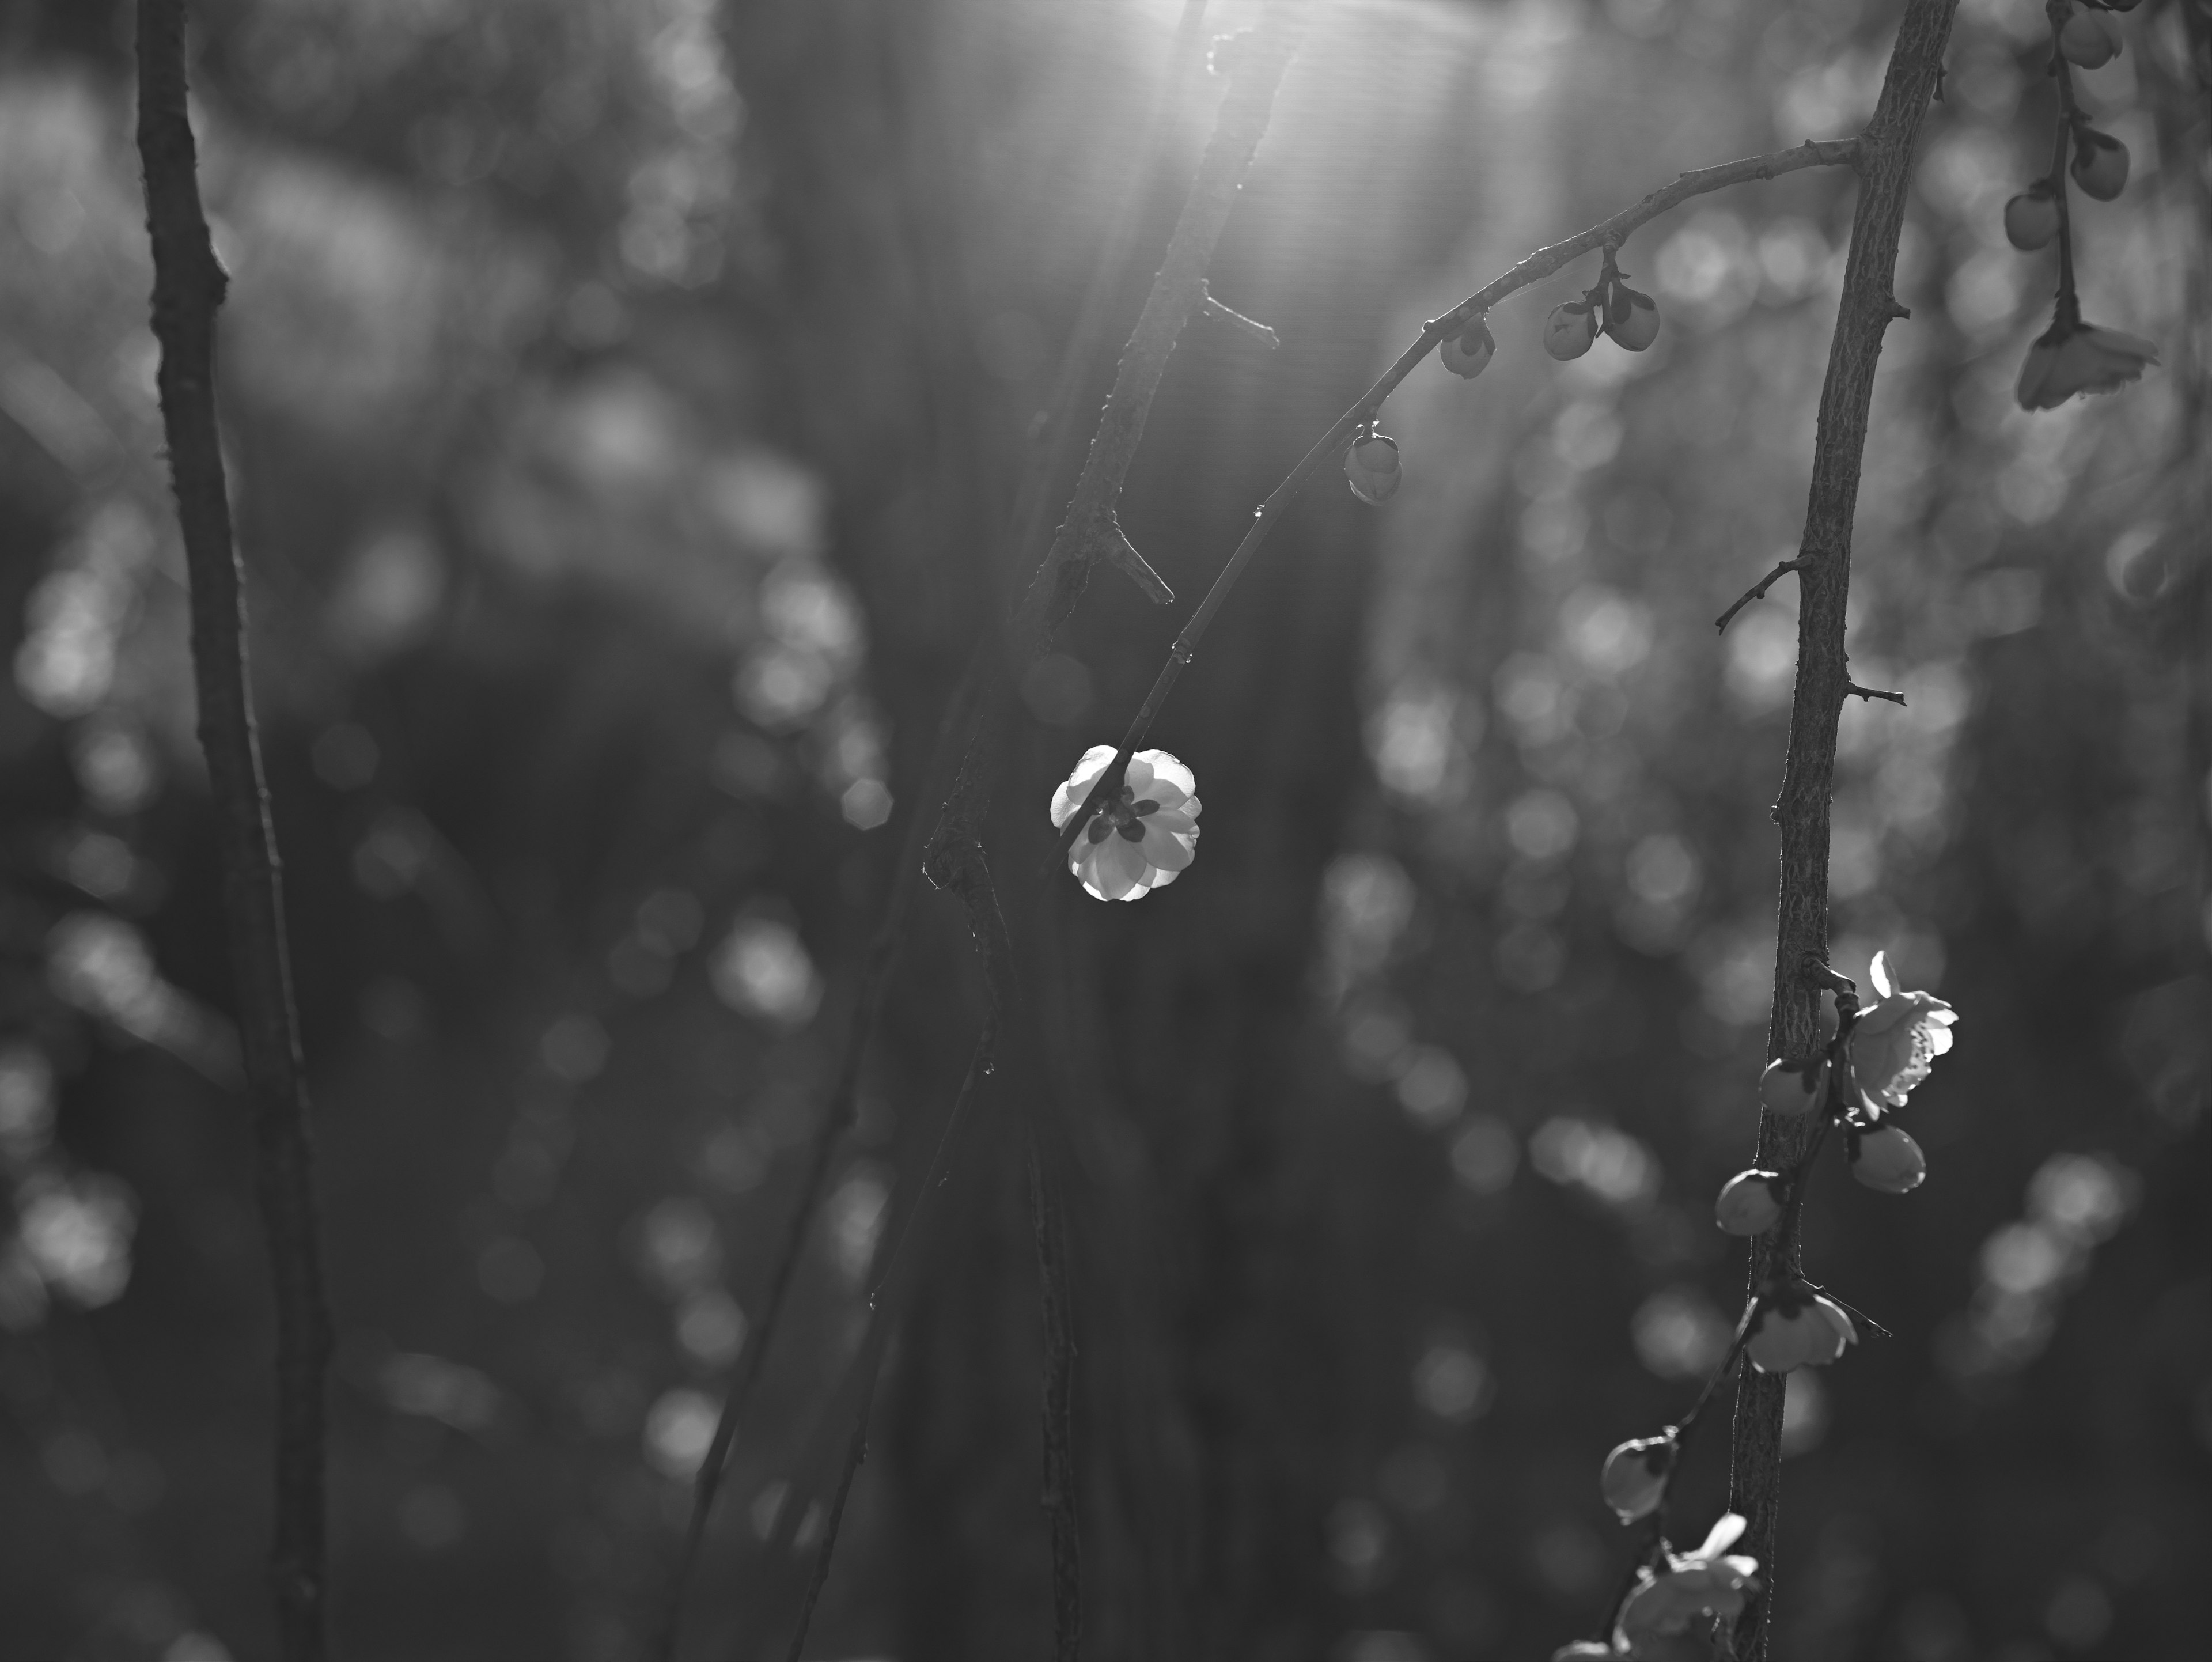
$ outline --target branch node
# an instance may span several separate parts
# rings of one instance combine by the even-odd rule
[[[1802,962],[1799,973],[1802,979],[1824,990],[1839,995],[1856,994],[1856,982],[1832,969],[1823,955],[1817,953],[1808,953]]]
[[[1901,707],[1905,706],[1906,701],[1902,692],[1863,687],[1855,683],[1847,683],[1844,691],[1844,697],[1856,696],[1868,700],[1878,699],[1893,703]]]
[[[1905,306],[1892,295],[1887,300],[1887,314],[1891,320],[1909,320],[1911,315],[1911,308]]]
[[[1123,572],[1158,605],[1170,605],[1175,600],[1174,591],[1137,551],[1115,520],[1110,526],[1110,533],[1104,540],[1102,551],[1108,561]]]
[[[1200,293],[1201,314],[1206,319],[1228,324],[1260,342],[1272,351],[1279,346],[1279,338],[1273,328],[1229,307],[1213,295],[1208,287],[1201,283]]]

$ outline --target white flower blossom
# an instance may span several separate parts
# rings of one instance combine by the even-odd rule
[[[2111,392],[2138,379],[2145,367],[2158,367],[2158,350],[2153,344],[2125,332],[2080,322],[2078,316],[2061,316],[2031,348],[2017,385],[2017,399],[2023,409],[2054,409],[2078,393]]]
[[[1133,900],[1173,881],[1194,860],[1200,807],[1190,769],[1166,752],[1150,750],[1137,752],[1129,762],[1121,789],[1094,813],[1069,849],[1069,868],[1091,895],[1101,899]],[[1090,748],[1054,795],[1051,811],[1054,825],[1060,829],[1085,801],[1093,785],[1117,754],[1115,746],[1100,745]]]
[[[1861,1088],[1879,1102],[1891,1108],[1903,1107],[1911,1091],[1927,1077],[1935,1058],[1948,1052],[1954,1040],[1949,1029],[1957,1018],[1949,1003],[1925,991],[1906,991],[1893,985],[1884,953],[1875,955],[1869,976],[1879,999],[1861,1015],[1851,1037],[1852,1065]]]
[[[1741,1613],[1748,1598],[1759,1591],[1758,1562],[1753,1556],[1726,1552],[1747,1527],[1744,1516],[1730,1512],[1717,1521],[1703,1545],[1687,1555],[1669,1554],[1663,1571],[1645,1569],[1622,1606],[1616,1628],[1615,1648],[1633,1656],[1640,1641],[1654,1637],[1683,1634],[1693,1618],[1716,1616],[1732,1619]]]
[[[1840,1306],[1801,1284],[1788,1287],[1762,1300],[1745,1347],[1756,1369],[1770,1374],[1785,1374],[1802,1366],[1826,1366],[1835,1361],[1856,1337],[1855,1327]]]

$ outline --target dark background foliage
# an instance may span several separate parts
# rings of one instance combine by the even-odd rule
[[[635,1656],[649,1627],[715,1392],[746,1341],[939,715],[971,642],[1035,554],[1006,545],[1031,427],[1119,204],[1133,193],[1137,257],[1110,277],[1116,339],[1134,315],[1219,84],[1202,74],[1154,177],[1138,176],[1180,6],[1125,0],[212,0],[198,10],[198,107],[227,316],[224,403],[292,918],[340,1355],[333,1380],[335,1625],[344,1656],[419,1659]],[[1848,215],[1848,181],[1808,174],[1701,201],[1638,234],[1622,261],[1668,324],[1645,356],[1553,364],[1535,349],[1542,308],[1589,280],[1579,269],[1492,320],[1500,344],[1473,387],[1429,366],[1393,401],[1407,484],[1379,513],[1324,479],[1294,510],[1184,679],[1155,739],[1190,764],[1206,804],[1201,858],[1174,888],[1125,908],[1033,891],[1049,791],[1140,699],[1179,618],[1103,576],[1063,649],[1027,678],[993,851],[1026,954],[1024,1019],[982,1099],[903,1324],[812,1651],[927,1660],[1034,1653],[1049,1631],[1025,1124],[1042,1127],[1067,1190],[1076,1268],[1088,1643],[1096,1656],[1534,1656],[1589,1627],[1626,1549],[1594,1476],[1611,1444],[1680,1412],[1741,1298],[1741,1256],[1709,1226],[1710,1196],[1747,1155],[1763,1056],[1779,776],[1794,624],[1786,583],[1723,636],[1710,619],[1777,557],[1802,517],[1802,490]],[[1835,850],[1838,966],[1887,948],[1960,1008],[1959,1047],[1915,1097],[1933,1175],[1908,1201],[1822,1169],[1808,1211],[1808,1262],[1892,1336],[1793,1385],[1778,1633],[1786,1655],[1915,1662],[2185,1654],[2211,1550],[2205,106],[2179,7],[2149,0],[2118,64],[2084,79],[2136,159],[2128,195],[2083,216],[2084,304],[2093,319],[2159,339],[2167,367],[2125,395],[2030,418],[2009,406],[2052,274],[2002,244],[2002,199],[2048,155],[2039,7],[1965,7],[1920,172],[1857,539],[1853,673],[1905,707],[1845,714]],[[203,781],[191,740],[179,563],[161,473],[129,115],[129,8],[19,3],[0,27],[0,1604],[7,1651],[191,1662],[263,1654],[269,1339]],[[1324,4],[1212,270],[1280,350],[1202,321],[1182,342],[1122,508],[1186,606],[1204,590],[1254,504],[1425,316],[1679,169],[1849,130],[1871,107],[1887,9],[1732,0]],[[926,897],[758,1414],[742,1440],[693,1609],[694,1653],[780,1653],[797,1574],[760,1545],[811,1451],[841,1436],[833,1393],[885,1221],[901,1212],[973,1035],[981,992],[951,903]],[[1683,1481],[1700,1524],[1724,1488],[1721,1449],[1698,1449]],[[1095,408],[1109,362],[1090,365],[1079,411]]]

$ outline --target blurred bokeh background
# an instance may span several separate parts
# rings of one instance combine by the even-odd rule
[[[341,1341],[332,1382],[334,1624],[349,1662],[619,1662],[642,1654],[716,1391],[747,1342],[939,714],[977,634],[1034,553],[1007,546],[1031,424],[1123,203],[1137,215],[1109,335],[1133,319],[1222,83],[1173,82],[1179,0],[204,0],[193,82],[226,313],[222,401],[287,883]],[[1582,265],[1493,315],[1495,363],[1470,386],[1425,365],[1396,397],[1407,484],[1384,510],[1332,476],[1300,503],[1224,613],[1158,729],[1206,804],[1200,859],[1176,887],[1125,908],[1069,885],[1017,911],[1040,1015],[983,1097],[895,1350],[811,1653],[988,1662],[1038,1653],[1049,1633],[1025,1123],[1050,1126],[1073,1215],[1091,1654],[1437,1662],[1542,1656],[1598,1619],[1627,1549],[1595,1488],[1614,1441],[1680,1414],[1728,1336],[1741,1253],[1710,1222],[1711,1198],[1750,1151],[1771,977],[1778,783],[1795,637],[1786,581],[1724,636],[1712,619],[1792,549],[1852,197],[1846,177],[1807,174],[1705,198],[1640,232],[1622,265],[1659,298],[1659,343],[1555,365],[1537,344],[1544,309],[1591,280]],[[2084,96],[2130,147],[2120,201],[2076,209],[2091,320],[2153,338],[2166,363],[2136,389],[2030,418],[2012,406],[2018,363],[2049,306],[2050,255],[2022,256],[1999,225],[2002,201],[2048,162],[2052,97],[2033,0],[1967,0],[1916,185],[1861,501],[1836,813],[1834,929],[1846,973],[1882,948],[1958,1006],[1958,1042],[1906,1120],[1934,1174],[1909,1200],[1822,1169],[1807,1212],[1815,1273],[1896,1336],[1791,1383],[1778,1638],[1789,1658],[2012,1662],[2191,1654],[2212,1552],[2212,587],[2207,587],[2208,117],[2189,0],[2146,0]],[[264,1656],[270,1343],[203,775],[193,739],[178,543],[161,468],[131,113],[130,8],[107,0],[0,7],[0,1651],[27,1658],[220,1662]],[[1122,518],[1186,605],[1203,591],[1255,503],[1428,314],[1679,170],[1855,128],[1872,106],[1897,8],[1883,0],[1322,0],[1218,257],[1214,291],[1281,333],[1193,324],[1173,361]],[[686,1654],[781,1655],[797,1574],[761,1546],[851,1349],[860,1288],[941,1123],[981,1008],[957,908],[925,896],[757,1416],[709,1538]],[[1044,857],[1048,794],[1085,746],[1118,734],[1182,607],[1101,577],[1064,646],[1027,677],[994,851],[1017,876]],[[1684,1480],[1701,1523],[1724,1488],[1723,1438],[1703,1445]],[[1175,84],[1164,155],[1144,166],[1151,112]],[[1251,0],[1214,0],[1205,29],[1248,23]]]

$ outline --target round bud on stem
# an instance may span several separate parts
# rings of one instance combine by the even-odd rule
[[[1755,1169],[1741,1172],[1723,1185],[1716,1205],[1716,1223],[1724,1233],[1748,1239],[1766,1233],[1779,1221],[1788,1196],[1787,1182],[1781,1173]]]
[[[1557,360],[1566,361],[1580,357],[1589,350],[1595,338],[1598,326],[1593,308],[1584,302],[1566,302],[1556,307],[1547,317],[1543,336],[1544,349]]]
[[[1351,445],[1346,454],[1345,467],[1351,490],[1359,500],[1377,506],[1395,494],[1401,480],[1397,447],[1394,441],[1378,432],[1370,431]]]
[[[1758,1092],[1762,1105],[1771,1111],[1790,1117],[1810,1112],[1822,1102],[1830,1066],[1825,1058],[1816,1058],[1799,1063],[1778,1059],[1770,1062],[1761,1075]]]
[[[2048,180],[2037,180],[2027,191],[2010,198],[2004,207],[2003,220],[2007,238],[2016,249],[2033,252],[2046,246],[2057,236],[2059,225],[2059,211],[2054,191]]]
[[[1491,361],[1495,350],[1495,341],[1484,320],[1479,318],[1469,323],[1460,334],[1443,342],[1439,350],[1439,360],[1450,373],[1470,380],[1481,374]]]
[[[2076,149],[2069,169],[2077,186],[2087,195],[2099,201],[2112,201],[2122,192],[2127,180],[2130,160],[2128,150],[2119,140],[2085,125],[2075,129]]]
[[[2076,9],[2063,25],[2059,34],[2059,50],[2069,63],[2086,70],[2098,69],[2118,55],[2124,46],[2124,37],[2117,20],[2102,10]]]
[[[1602,1469],[1600,1484],[1604,1499],[1623,1524],[1632,1523],[1654,1512],[1662,1501],[1679,1450],[1671,1430],[1662,1436],[1626,1441],[1610,1451]]]
[[[1606,303],[1604,332],[1626,350],[1640,352],[1652,345],[1660,330],[1660,316],[1653,298],[1618,282],[1613,284]]]
[[[1855,1130],[1850,1138],[1849,1153],[1852,1173],[1861,1184],[1886,1194],[1905,1194],[1918,1187],[1927,1176],[1927,1161],[1914,1139],[1893,1123],[1886,1122],[1869,1130]]]

